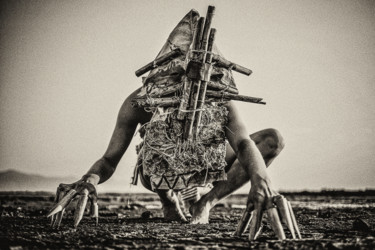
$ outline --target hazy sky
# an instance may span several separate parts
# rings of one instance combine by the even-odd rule
[[[0,54],[0,170],[15,169],[26,172],[54,176],[72,175],[80,178],[96,160],[102,156],[107,146],[115,124],[117,113],[124,99],[142,83],[133,72],[154,58],[179,20],[193,7],[205,16],[208,4],[216,5],[216,10],[213,25],[218,30],[216,43],[226,58],[252,69],[254,73],[249,77],[234,73],[241,94],[262,97],[267,101],[267,106],[237,103],[249,132],[271,127],[279,129],[286,141],[286,148],[268,169],[275,188],[280,189],[358,188],[375,187],[375,127],[375,1],[336,0],[294,1],[87,1],[1,1]],[[135,145],[140,141],[137,134],[118,167],[113,179],[123,180],[126,192],[136,160]]]

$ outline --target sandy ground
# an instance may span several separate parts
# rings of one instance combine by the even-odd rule
[[[53,202],[52,194],[46,193],[18,193],[0,193],[1,208],[0,227],[0,245],[2,249],[50,249],[92,248],[123,249],[125,248],[156,249],[234,248],[239,249],[259,248],[316,249],[375,249],[374,225],[375,221],[375,197],[374,192],[351,194],[340,193],[302,194],[284,194],[292,203],[304,240],[292,240],[278,241],[264,218],[264,232],[257,241],[249,242],[246,231],[242,237],[234,237],[233,233],[243,211],[247,195],[233,195],[219,204],[212,210],[209,225],[194,225],[178,223],[167,223],[163,221],[161,208],[157,196],[150,194],[101,194],[100,199],[100,215],[99,226],[95,226],[94,220],[86,216],[77,229],[73,229],[73,212],[69,210],[63,220],[60,229],[52,229],[49,225],[49,220],[45,216]]]

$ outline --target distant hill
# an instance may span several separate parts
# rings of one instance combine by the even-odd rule
[[[55,191],[59,183],[70,183],[76,180],[74,177],[48,177],[40,175],[30,174],[20,172],[13,170],[8,170],[0,173],[0,190],[3,191]]]
[[[14,170],[8,170],[0,172],[0,191],[42,191],[55,192],[57,187],[61,183],[70,183],[74,182],[78,180],[78,178],[73,176],[59,177],[54,176],[50,177],[34,174],[30,174],[21,172]],[[98,187],[98,192],[137,192],[135,193],[144,192],[149,192],[144,188],[143,188],[141,184],[137,186],[128,187],[131,185],[125,183],[125,181],[121,179],[111,178],[111,179]]]
[[[34,174],[30,174],[13,170],[13,169],[0,172],[0,192],[7,191],[40,191],[55,192],[57,187],[61,183],[71,183],[77,181],[79,177],[75,176],[57,177],[56,176],[50,177]],[[131,177],[125,176],[115,176],[106,182],[98,186],[98,193],[105,193],[111,192],[118,193],[149,193],[151,192],[144,188],[140,182],[137,186],[130,185],[128,179]],[[279,192],[287,194],[317,194],[321,193],[332,196],[356,194],[371,195],[375,195],[375,190],[373,189],[352,190],[338,189],[323,189],[319,190],[309,190],[305,191],[301,190],[295,191],[279,190]],[[250,188],[248,183],[247,185],[236,192],[238,194],[247,194]]]

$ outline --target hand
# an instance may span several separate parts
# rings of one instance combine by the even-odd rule
[[[235,233],[236,236],[240,236],[250,224],[249,235],[249,240],[255,240],[260,234],[262,230],[262,220],[265,209],[267,212],[269,223],[280,241],[286,239],[284,231],[280,221],[284,222],[291,233],[294,240],[296,237],[295,232],[297,232],[298,238],[301,239],[301,235],[292,209],[290,203],[284,197],[273,190],[270,186],[270,181],[262,180],[252,181],[253,184],[250,191],[247,204],[247,208],[242,216]],[[280,219],[279,215],[281,216],[281,221]]]
[[[76,228],[81,220],[83,216],[88,199],[90,198],[91,202],[91,212],[92,216],[96,218],[96,224],[98,224],[98,213],[97,194],[95,185],[86,180],[80,180],[76,182],[71,184],[60,184],[57,190],[55,200],[56,204],[50,211],[47,216],[48,217],[52,216],[51,225],[53,227],[59,227],[64,213],[65,209],[75,197],[79,196],[75,213],[74,218],[74,227]]]

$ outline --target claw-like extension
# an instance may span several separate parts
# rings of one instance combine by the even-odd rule
[[[52,208],[47,216],[48,217],[49,217],[61,211],[63,208],[62,206],[57,204],[58,205],[56,205]]]
[[[234,234],[234,236],[241,236],[246,230],[249,225],[250,222],[252,218],[252,213],[247,210],[245,210],[242,216]]]
[[[57,188],[57,190],[54,200],[54,202],[57,202],[59,192],[59,188]],[[55,216],[54,214],[51,218],[51,224],[49,224],[53,227],[55,220]]]
[[[98,225],[98,204],[95,202],[93,202],[91,208],[92,217],[94,217],[96,222],[96,225]]]
[[[87,189],[85,189],[81,192],[83,193],[79,199],[77,205],[77,207],[75,212],[74,221],[74,227],[76,228],[81,220],[84,214],[84,213],[88,198],[88,193],[89,193]]]
[[[287,227],[291,233],[294,240],[296,237],[293,223],[291,217],[290,208],[289,210],[288,202],[285,197],[281,196],[283,195],[279,195],[274,198],[274,202],[275,202],[278,209],[280,213],[280,216],[282,221]]]
[[[249,236],[249,240],[256,240],[256,239],[259,234],[258,232],[259,232],[261,226],[263,214],[261,210],[255,209],[254,210],[252,214],[252,218],[250,222]]]
[[[54,223],[53,227],[57,226],[55,227],[59,228],[64,214],[65,209],[66,208],[62,209],[62,211],[55,215],[56,217],[55,223]]]
[[[290,215],[294,228],[297,233],[299,239],[302,239],[298,225],[294,214],[293,210],[289,201],[287,201],[287,204],[289,209]]]
[[[263,225],[261,225],[257,233],[256,233],[254,238],[257,239],[262,232],[263,230]]]
[[[76,193],[76,190],[72,189],[51,209],[47,216],[48,217],[49,217],[61,211],[62,211],[62,209],[66,207],[69,203]]]
[[[60,195],[62,192],[60,187],[58,187],[56,191],[56,194],[54,198],[54,202],[57,203],[60,199]],[[51,218],[51,224],[52,228],[55,222],[56,217],[54,214]]]
[[[54,214],[51,218],[51,224],[50,224],[53,228],[54,220],[55,222],[55,218]]]
[[[51,224],[52,227],[54,227],[58,225],[59,226],[61,222],[62,216],[62,214],[64,210],[63,208],[62,211],[61,211],[56,214],[52,215],[53,221]],[[63,192],[59,186],[57,193],[56,200],[55,198],[56,202],[62,201],[61,200],[63,199],[64,195],[64,190]]]
[[[275,207],[267,209],[268,218],[272,228],[279,240],[283,240],[286,239],[284,231],[281,224],[277,209]]]

